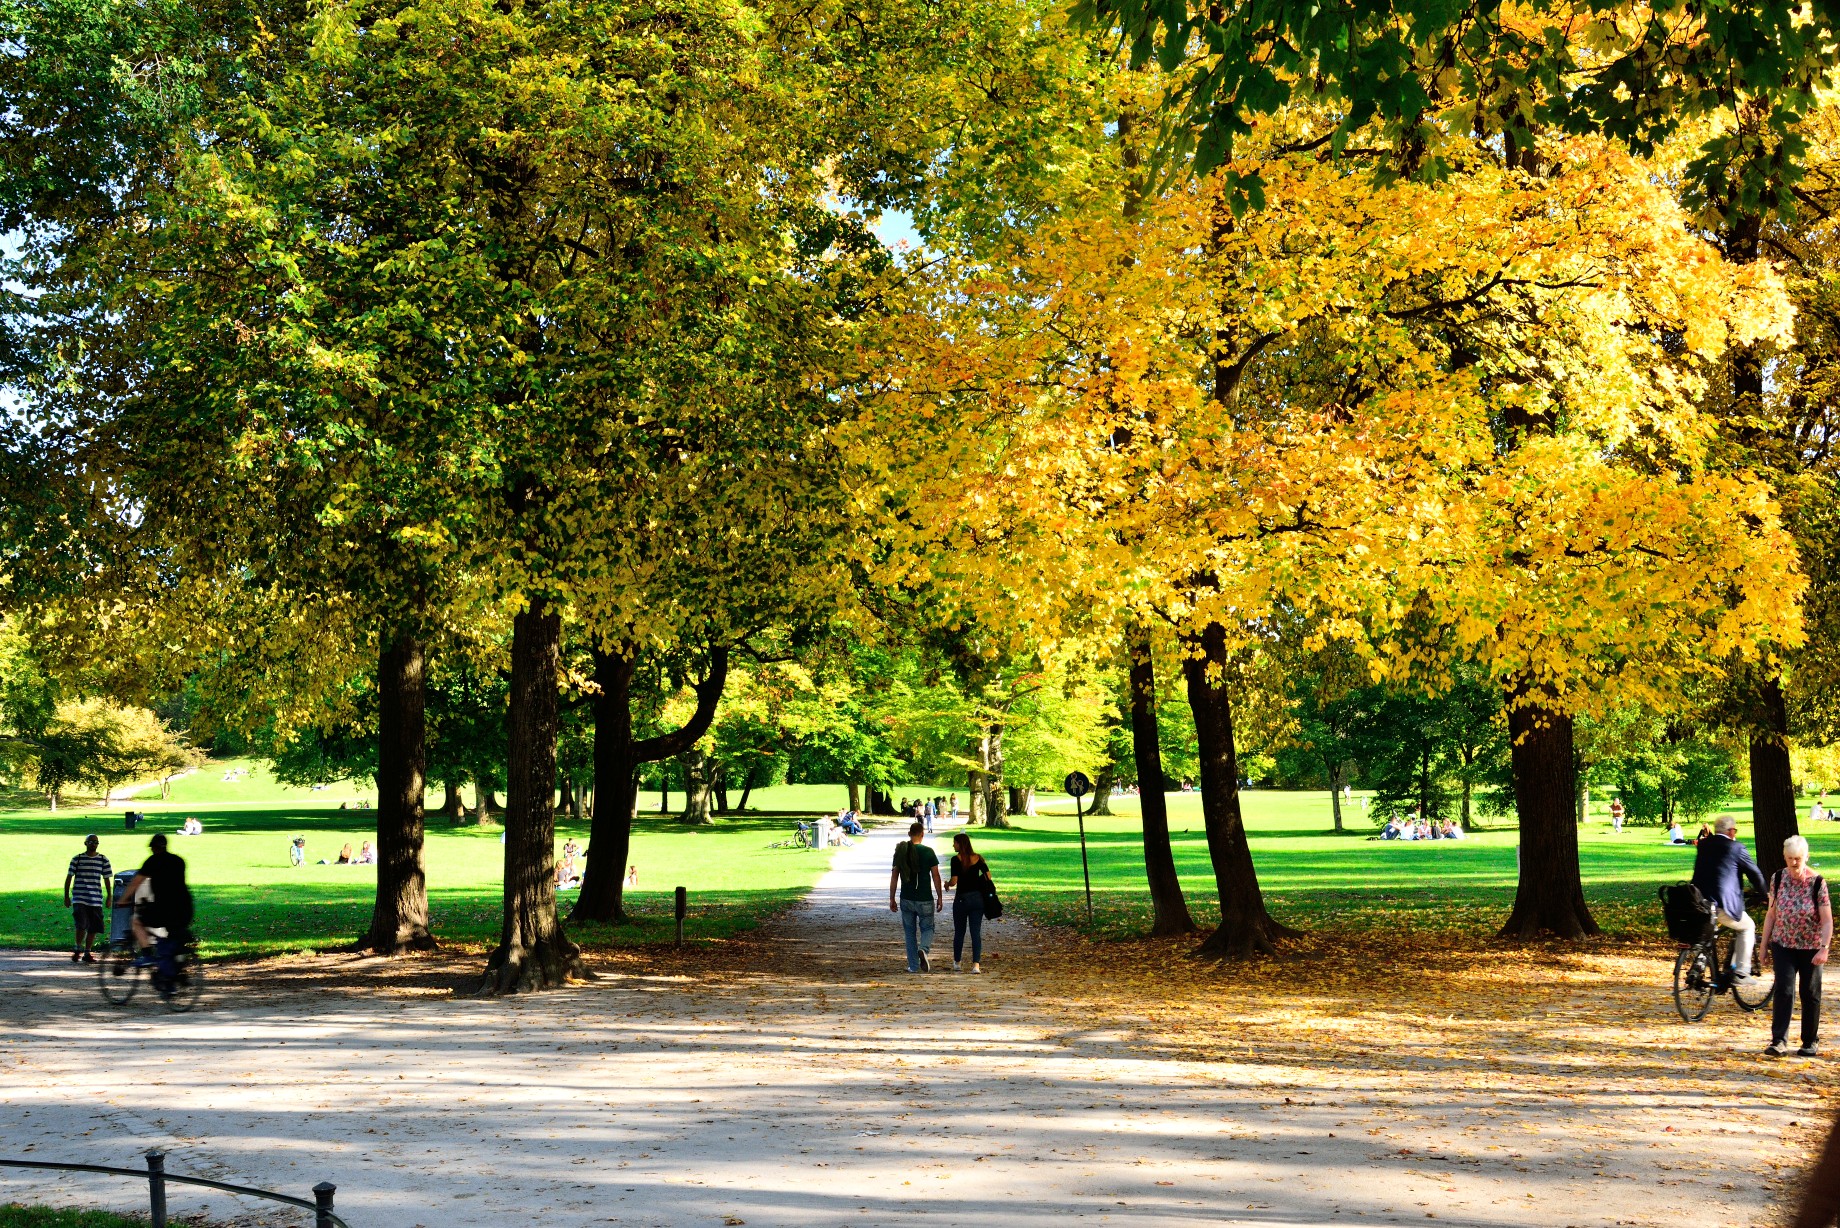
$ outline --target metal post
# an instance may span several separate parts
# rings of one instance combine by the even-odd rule
[[[1089,926],[1093,923],[1093,911],[1090,876],[1081,802],[1081,798],[1076,795],[1074,799],[1076,803],[1076,815],[1078,820],[1083,874],[1085,885],[1086,908]]]
[[[687,890],[683,885],[675,888],[675,904],[674,908],[676,927],[675,945],[681,947],[683,943],[684,923],[687,912]]]
[[[163,1152],[155,1150],[145,1154],[148,1171],[150,1206],[150,1217],[152,1228],[166,1228],[167,1218],[164,1162],[166,1157]]]
[[[336,1186],[329,1182],[320,1182],[313,1187],[316,1217],[315,1228],[333,1228],[333,1203]]]

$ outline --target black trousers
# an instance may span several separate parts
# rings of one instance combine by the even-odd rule
[[[1775,975],[1773,990],[1773,1042],[1786,1041],[1798,981],[1801,1001],[1801,1040],[1803,1045],[1813,1045],[1818,1037],[1822,975],[1822,967],[1813,963],[1816,950],[1787,948],[1772,942],[1771,951]]]

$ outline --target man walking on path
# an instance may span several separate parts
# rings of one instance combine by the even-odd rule
[[[922,842],[924,823],[917,820],[910,825],[908,840],[896,845],[889,887],[889,909],[900,913],[904,934],[908,973],[930,972],[930,953],[937,911],[943,908],[943,890],[937,854]]]
[[[94,939],[104,932],[103,906],[112,886],[112,868],[108,859],[99,853],[99,837],[91,833],[85,840],[85,851],[70,860],[64,887],[64,906],[72,910],[76,935],[71,962],[95,963],[92,948]]]

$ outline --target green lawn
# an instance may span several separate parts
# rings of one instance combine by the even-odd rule
[[[368,920],[375,884],[372,868],[313,864],[367,838],[373,810],[339,810],[340,794],[283,787],[254,765],[236,782],[221,779],[231,765],[217,764],[175,783],[170,806],[136,802],[149,819],[132,835],[122,830],[121,808],[15,809],[0,814],[0,946],[56,947],[69,941],[69,918],[60,894],[65,870],[88,831],[102,835],[101,850],[119,870],[140,864],[152,830],[171,832],[188,813],[201,818],[206,834],[191,838],[171,837],[173,849],[187,859],[208,954],[238,954],[327,949],[351,942]],[[589,945],[661,940],[670,936],[672,895],[679,884],[691,893],[687,937],[716,938],[747,928],[798,899],[828,865],[828,854],[766,847],[789,833],[795,821],[778,815],[726,819],[695,829],[642,809],[630,862],[638,867],[638,888],[627,896],[640,921],[636,926],[575,926],[570,934]],[[495,940],[499,923],[503,849],[497,824],[455,826],[431,815],[426,850],[433,927],[444,940],[483,943]],[[810,812],[842,803],[842,787],[793,786],[757,791],[749,807]],[[309,864],[294,870],[286,852],[295,834],[306,835]],[[587,843],[587,824],[562,821],[557,839]]]
[[[105,1212],[60,1210],[42,1207],[10,1205],[0,1206],[0,1228],[145,1228],[151,1222],[144,1217],[129,1218]]]
[[[1333,833],[1327,793],[1252,791],[1241,796],[1250,842],[1268,905],[1276,916],[1310,928],[1491,933],[1504,921],[1515,891],[1517,832],[1511,827],[1477,833],[1461,842],[1369,842],[1375,830],[1357,805],[1345,809],[1346,835]],[[1085,928],[1080,852],[1072,803],[1063,797],[1038,800],[1038,816],[1018,818],[1014,830],[974,833],[1006,901],[1035,917]],[[1613,834],[1599,802],[1581,832],[1581,860],[1587,898],[1600,925],[1619,936],[1654,936],[1662,932],[1655,888],[1688,876],[1694,849],[1665,845],[1660,828],[1629,828]],[[1136,798],[1113,799],[1118,817],[1087,819],[1087,845],[1093,880],[1094,931],[1109,938],[1140,934],[1149,926],[1149,902],[1143,879],[1141,834]],[[1192,913],[1204,925],[1217,917],[1198,794],[1174,794],[1168,799],[1177,863]],[[1840,824],[1823,824],[1809,834],[1816,864],[1829,854],[1840,860]],[[1728,808],[1740,818],[1740,837],[1750,843],[1748,801]]]
[[[349,943],[368,919],[375,879],[370,868],[312,864],[366,838],[373,811],[338,808],[362,795],[354,785],[316,791],[281,786],[255,763],[216,764],[174,783],[170,805],[137,800],[150,822],[132,836],[121,830],[120,809],[72,808],[53,814],[13,796],[0,814],[0,945],[42,947],[66,943],[69,916],[60,904],[63,870],[87,831],[97,831],[117,869],[139,864],[150,830],[172,830],[187,813],[201,817],[206,834],[172,841],[188,861],[209,952],[227,954],[330,949]],[[1262,883],[1275,915],[1317,929],[1492,933],[1505,916],[1515,887],[1517,834],[1511,827],[1478,833],[1464,842],[1376,843],[1358,800],[1347,809],[1347,834],[1332,833],[1326,793],[1248,791],[1242,800]],[[840,786],[782,786],[755,792],[749,807],[765,812],[693,829],[655,813],[657,794],[644,796],[631,861],[639,867],[639,888],[628,895],[641,921],[625,927],[578,926],[572,934],[591,946],[668,939],[671,893],[680,883],[690,891],[689,937],[713,940],[750,927],[799,898],[829,863],[822,853],[767,848],[791,829],[790,814],[833,810],[846,799]],[[975,834],[1010,905],[1045,920],[1085,927],[1078,842],[1070,799],[1046,796],[1013,830]],[[1659,934],[1655,887],[1686,876],[1692,850],[1665,846],[1657,828],[1610,833],[1600,800],[1580,836],[1586,892],[1600,923],[1615,935]],[[427,858],[434,928],[448,942],[484,944],[496,938],[503,853],[498,826],[450,825],[437,816],[430,819]],[[1136,798],[1119,798],[1117,816],[1087,820],[1097,934],[1115,938],[1142,932],[1148,919]],[[1178,864],[1197,921],[1211,917],[1212,886],[1197,793],[1169,797]],[[1840,851],[1840,824],[1810,832],[1816,859]],[[287,860],[288,840],[306,834],[310,864],[295,871]],[[564,820],[557,838],[587,842],[586,825]],[[1734,807],[1748,836],[1748,806]]]

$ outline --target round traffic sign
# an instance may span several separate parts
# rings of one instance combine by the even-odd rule
[[[1087,794],[1092,791],[1092,782],[1083,772],[1075,771],[1068,774],[1064,781],[1064,792],[1071,797],[1078,798]]]

